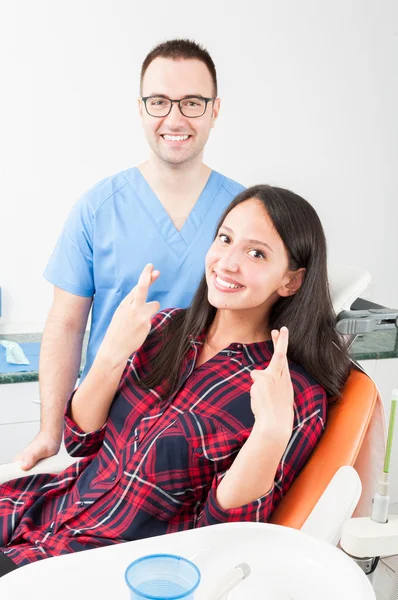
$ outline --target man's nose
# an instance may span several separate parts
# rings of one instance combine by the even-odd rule
[[[179,106],[177,102],[173,102],[172,105],[170,113],[164,118],[164,122],[171,127],[177,127],[185,123],[185,118],[182,114],[179,108]]]

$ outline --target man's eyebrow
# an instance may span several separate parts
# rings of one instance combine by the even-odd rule
[[[248,239],[247,241],[252,244],[266,247],[269,251],[274,252],[274,251],[269,245],[264,242],[258,240],[252,239]],[[230,228],[225,226],[226,225],[222,225],[220,228],[227,230],[229,233],[233,233],[233,232]]]
[[[189,98],[196,98],[203,99],[204,97],[203,95],[199,94],[186,94],[180,98],[181,100]],[[151,93],[148,97],[158,97],[168,99],[171,97],[161,93]]]

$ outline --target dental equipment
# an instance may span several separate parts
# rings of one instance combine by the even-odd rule
[[[388,329],[398,328],[398,311],[382,307],[379,308],[370,308],[367,310],[345,310],[338,314],[336,328],[339,333],[352,335],[355,334],[361,334]]]
[[[378,523],[387,523],[388,519],[389,495],[389,474],[393,434],[395,422],[396,409],[398,400],[398,390],[393,390],[393,395],[390,412],[389,427],[387,439],[387,445],[383,471],[377,485],[376,492],[373,502],[371,517],[372,520]]]
[[[357,562],[368,576],[373,573],[378,563],[380,556],[384,556],[398,554],[398,515],[388,515],[389,498],[388,494],[389,484],[388,480],[393,436],[398,399],[398,389],[393,389],[386,451],[383,471],[378,482],[373,502],[371,517],[357,518],[352,518],[344,522],[340,542],[341,548]],[[398,572],[395,577],[391,600],[398,600]]]
[[[248,577],[251,571],[249,565],[246,563],[240,563],[232,569],[228,571],[211,594],[209,595],[208,600],[224,600],[227,594],[243,580]]]
[[[392,309],[365,299],[360,296],[368,286],[371,280],[371,276],[366,270],[351,266],[335,265],[329,265],[328,269],[329,273],[330,289],[333,305],[336,315],[336,329],[341,335],[351,336],[351,340],[347,339],[349,346],[353,343],[357,335],[376,332],[398,328],[398,308]]]

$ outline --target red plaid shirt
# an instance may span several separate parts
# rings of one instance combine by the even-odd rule
[[[225,510],[218,505],[216,497],[217,486],[251,432],[254,420],[250,405],[251,369],[265,369],[272,357],[272,342],[232,344],[195,370],[194,368],[205,334],[192,341],[184,363],[178,392],[170,398],[162,394],[162,385],[146,392],[135,384],[149,370],[151,358],[159,350],[162,326],[173,316],[174,310],[167,310],[156,314],[147,342],[129,359],[110,411],[107,422],[99,431],[84,433],[70,418],[70,400],[65,415],[65,443],[69,454],[85,457],[56,476],[46,474],[26,477],[0,485],[0,548],[18,565],[61,554],[228,521],[267,521],[276,505],[286,492],[314,449],[324,429],[327,405],[325,390],[297,364],[289,363],[295,394],[295,415],[292,435],[276,473],[273,486],[264,496],[238,508]]]

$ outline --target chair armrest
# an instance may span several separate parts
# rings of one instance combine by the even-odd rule
[[[61,453],[39,461],[33,468],[27,471],[22,470],[19,462],[14,462],[0,465],[0,484],[13,479],[17,479],[26,476],[44,473],[50,473],[57,474],[76,462],[82,457],[73,457],[62,451]]]
[[[360,477],[355,469],[351,466],[342,466],[337,471],[303,525],[301,531],[323,541],[336,545],[340,539],[342,526],[344,521],[351,517],[361,496],[362,488]]]

